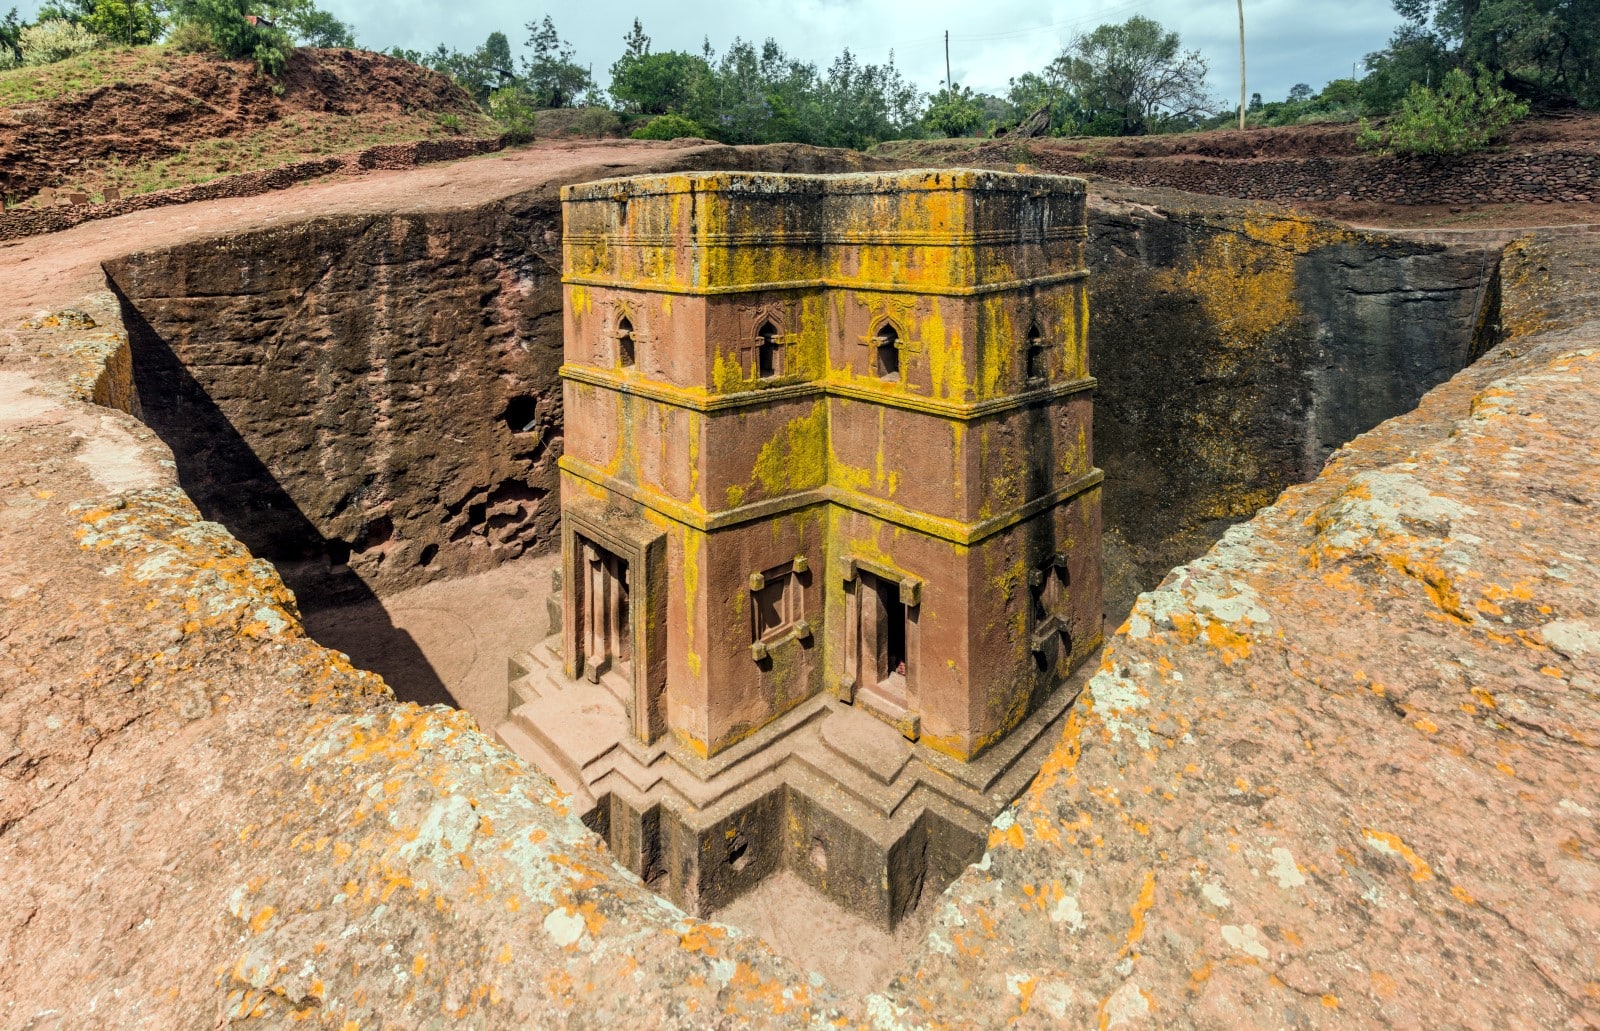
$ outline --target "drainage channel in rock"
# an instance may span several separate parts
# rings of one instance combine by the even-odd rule
[[[446,216],[318,221],[234,241],[225,266],[200,246],[134,256],[107,269],[124,302],[145,418],[175,450],[181,481],[203,511],[277,566],[298,595],[312,636],[385,675],[401,699],[459,705],[511,738],[515,710],[540,701],[514,692],[562,670],[561,648],[540,652],[540,638],[561,627],[562,580],[624,609],[631,591],[649,594],[650,535],[569,512],[569,564],[563,579],[555,459],[576,439],[633,447],[582,412],[566,412],[556,371],[562,360],[560,285],[550,257],[524,252],[511,228],[491,217]],[[1112,627],[1168,567],[1201,554],[1222,530],[1317,471],[1327,454],[1354,434],[1400,412],[1482,350],[1493,334],[1494,261],[1486,248],[1425,246],[1281,216],[1171,206],[1103,203],[1088,209],[1096,460],[1105,471],[1104,611]],[[625,865],[689,910],[744,926],[842,986],[880,987],[945,883],[982,852],[988,821],[924,815],[875,838],[836,818],[825,788],[753,772],[717,820],[683,820],[672,801],[611,789],[685,741],[664,733],[631,754],[593,728],[609,711],[650,733],[650,702],[613,682],[645,640],[631,634],[586,645],[612,654],[576,699],[547,698],[561,741],[522,742],[573,796]],[[770,648],[743,660],[771,670],[781,650],[830,633],[827,613],[873,609],[877,672],[848,706],[831,685],[771,721],[797,761],[823,767],[862,755],[892,757],[857,765],[861,784],[889,789],[909,764],[940,771],[939,731],[901,701],[913,637],[929,578],[904,575],[914,556],[856,554],[849,583],[802,526],[786,559],[742,558],[735,597],[748,607],[722,621]],[[1051,622],[1083,571],[1020,538],[1003,550],[1024,560],[983,571],[971,611],[1011,589],[1034,632]],[[804,369],[803,315],[769,302],[751,313],[751,382]],[[731,449],[770,454],[786,476],[814,446],[821,419],[804,403],[784,409],[765,440]],[[867,314],[859,335],[895,352],[894,377],[915,378],[926,328],[908,311]],[[650,313],[611,306],[592,328],[632,364],[652,362]],[[738,744],[761,717],[745,713],[690,740],[682,768],[747,761]],[[1022,790],[1047,751],[1054,714],[1003,771],[1000,804]],[[883,440],[840,435],[833,449],[895,463],[924,461]],[[680,543],[670,568],[715,580],[713,552]],[[586,734],[616,757],[608,780],[585,779]],[[1040,695],[1068,700],[1095,663],[1079,627],[1080,673]],[[882,867],[885,895],[837,885]],[[770,486],[753,470],[738,502]],[[1038,443],[1046,422],[1010,436]],[[1026,447],[1000,463],[1029,468]]]

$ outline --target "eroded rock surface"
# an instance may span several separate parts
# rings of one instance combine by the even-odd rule
[[[1096,456],[1106,471],[1105,510],[1113,548],[1121,541],[1139,590],[1155,586],[1167,570],[1206,549],[1229,524],[1250,516],[1289,485],[1313,479],[1334,449],[1384,420],[1412,409],[1420,397],[1480,355],[1498,334],[1498,243],[1472,240],[1447,245],[1386,233],[1356,231],[1322,220],[1216,199],[1159,191],[1132,191],[1104,185],[1090,210],[1092,368],[1100,383],[1096,398]],[[1119,621],[1133,597],[1112,584]]]

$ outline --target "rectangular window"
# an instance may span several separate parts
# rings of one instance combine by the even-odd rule
[[[804,625],[804,585],[801,579],[805,564],[799,560],[750,576],[753,641],[757,644],[772,643],[782,638]]]

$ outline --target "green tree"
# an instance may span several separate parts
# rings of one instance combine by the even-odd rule
[[[692,137],[704,138],[707,134],[703,127],[677,114],[663,114],[652,119],[645,125],[633,131],[630,137],[635,139],[664,140]]]
[[[462,53],[441,43],[428,54],[394,51],[394,55],[451,76],[470,94],[479,105],[487,108],[491,94],[501,89],[516,87],[518,83],[513,70],[509,42],[504,33],[496,31],[489,34],[485,42],[470,53]]]
[[[984,111],[971,89],[956,84],[953,88],[939,91],[931,96],[923,120],[928,129],[945,137],[959,137],[971,135],[983,125]]]
[[[580,97],[594,88],[588,70],[575,62],[575,47],[561,39],[551,17],[546,14],[540,23],[530,22],[526,26],[530,33],[528,43],[533,56],[524,59],[525,87],[539,107],[553,108],[574,106]]]
[[[521,143],[533,139],[537,116],[527,93],[517,86],[509,86],[490,92],[487,105],[490,115],[500,124],[508,143]]]
[[[1368,113],[1387,113],[1398,109],[1414,83],[1429,86],[1440,82],[1448,70],[1455,65],[1455,57],[1442,37],[1412,25],[1405,25],[1395,32],[1387,49],[1366,55],[1367,74],[1361,81],[1361,102]]]
[[[21,61],[20,36],[23,25],[19,18],[17,8],[12,8],[4,19],[0,19],[0,69],[7,67],[7,54],[11,55],[8,62],[13,65]]]
[[[1394,0],[1394,8],[1406,20],[1389,47],[1426,45],[1448,54],[1453,68],[1481,68],[1524,98],[1552,102],[1575,101],[1589,105],[1600,105],[1600,0]]]
[[[1497,84],[1489,70],[1480,68],[1476,78],[1459,69],[1450,70],[1437,90],[1414,84],[1399,113],[1381,131],[1363,124],[1359,142],[1367,148],[1415,155],[1456,156],[1484,149],[1512,123],[1528,114],[1529,106]]]
[[[1082,119],[1083,111],[1065,75],[1069,61],[1063,56],[1054,60],[1040,72],[1026,72],[1010,80],[1007,99],[1013,110],[1012,117],[1020,121],[1042,108],[1048,108],[1049,134],[1060,135],[1074,131]]]
[[[819,120],[814,141],[826,146],[864,149],[882,141],[907,135],[917,124],[921,98],[920,91],[905,79],[895,65],[892,53],[884,66],[862,63],[847,48],[830,66],[827,74],[818,80],[816,103]]]
[[[281,73],[294,46],[289,36],[283,29],[254,17],[253,4],[248,0],[175,0],[172,12],[178,22],[196,22],[209,31],[224,57],[253,59],[264,74],[276,76]]]
[[[164,5],[150,0],[53,0],[40,7],[37,21],[60,20],[80,25],[97,36],[114,43],[130,46],[148,45],[159,39],[165,28]]]
[[[697,94],[706,91],[711,69],[701,57],[678,51],[649,53],[647,39],[644,52],[638,53],[630,48],[612,65],[610,95],[622,110],[654,115],[683,112],[692,104]]]
[[[295,43],[299,45],[328,48],[352,48],[356,46],[356,41],[351,27],[331,14],[307,3],[295,5],[293,9],[285,12],[280,16],[279,24],[288,30]]]
[[[1087,114],[1089,123],[1115,124],[1118,135],[1138,135],[1168,125],[1185,125],[1212,109],[1206,85],[1207,65],[1197,50],[1182,51],[1178,34],[1165,31],[1157,21],[1136,15],[1121,25],[1102,25],[1089,34],[1077,36],[1064,52],[1063,74]]]

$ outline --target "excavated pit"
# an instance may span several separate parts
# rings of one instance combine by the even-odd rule
[[[106,267],[125,312],[143,418],[173,450],[182,484],[199,508],[280,569],[318,640],[383,674],[402,700],[463,706],[486,723],[503,704],[507,657],[547,633],[552,549],[559,546],[555,461],[561,452],[559,205],[552,191],[444,214],[323,218],[230,239],[132,255]],[[1498,249],[1418,242],[1185,195],[1118,190],[1090,205],[1091,369],[1098,378],[1095,462],[1104,469],[1106,615],[1114,627],[1135,598],[1292,484],[1312,479],[1333,449],[1414,404],[1489,347],[1498,331]],[[843,985],[874,988],[919,922],[908,920],[893,937],[848,914],[826,912],[796,886],[772,879],[722,912]],[[830,934],[796,933],[822,919]]]

